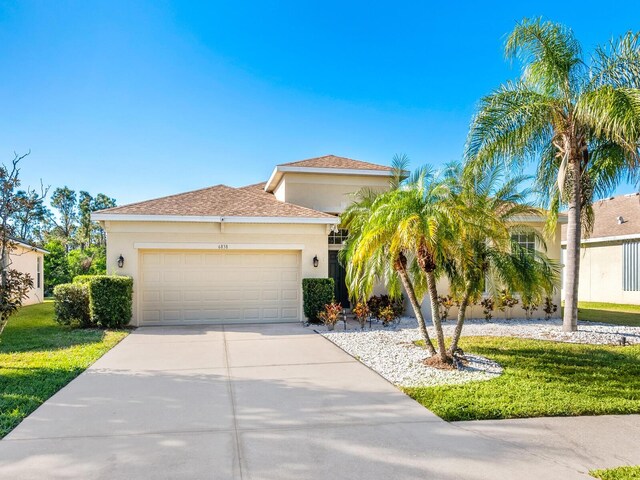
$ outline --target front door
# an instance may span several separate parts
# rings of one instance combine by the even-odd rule
[[[329,250],[329,277],[334,279],[334,295],[336,302],[340,303],[343,308],[350,308],[348,292],[345,279],[346,277],[346,273],[344,267],[338,262],[338,251],[334,250]]]

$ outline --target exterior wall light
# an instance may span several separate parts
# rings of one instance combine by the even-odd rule
[[[319,264],[319,260],[317,256],[318,255],[314,256],[313,261],[313,266],[317,268]]]
[[[120,255],[117,260],[117,265],[119,268],[123,268],[124,264],[124,257],[121,255]]]

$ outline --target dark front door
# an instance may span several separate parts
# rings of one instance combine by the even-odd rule
[[[335,286],[334,291],[335,300],[342,305],[343,308],[350,308],[350,305],[348,297],[348,292],[345,279],[346,273],[344,267],[338,262],[338,251],[329,250],[329,277],[334,279]]]

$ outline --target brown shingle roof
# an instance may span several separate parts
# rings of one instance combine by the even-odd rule
[[[323,218],[336,218],[332,215],[289,203],[278,201],[272,194],[253,188],[235,188],[224,185],[218,185],[212,187],[112,208],[95,212],[103,214],[144,215],[208,216],[248,217]]]
[[[264,191],[267,182],[261,182],[259,183],[253,184],[240,187],[237,188],[245,190],[244,189],[260,191]]]
[[[316,168],[327,168],[346,169],[367,170],[392,171],[391,167],[352,159],[333,155],[327,155],[319,157],[287,163],[277,165],[280,166],[290,166]]]
[[[593,239],[616,236],[640,234],[640,195],[636,193],[637,194],[623,195],[602,200],[595,202],[593,206],[594,216],[594,228],[589,238]],[[566,225],[562,225],[562,240],[566,241]],[[622,217],[624,223],[619,223],[618,217]]]

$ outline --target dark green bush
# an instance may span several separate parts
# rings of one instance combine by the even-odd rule
[[[382,313],[386,308],[390,307],[395,318],[401,317],[405,311],[403,294],[393,299],[388,295],[376,295],[378,296],[373,296],[368,300],[367,304],[371,313],[375,318],[380,319],[387,316]]]
[[[74,278],[74,284],[83,284],[87,286],[89,294],[89,309],[92,323],[99,326],[107,328],[116,328],[121,327],[129,323],[132,313],[132,295],[133,281],[131,277],[111,275],[79,275]]]
[[[306,278],[302,280],[303,294],[303,301],[304,313],[310,322],[320,322],[318,314],[323,311],[326,305],[331,303],[334,297],[334,280],[331,278]]]
[[[116,276],[98,275],[88,280],[91,319],[96,325],[107,328],[117,328],[128,324],[131,319],[132,313],[132,297],[133,281],[131,277],[121,276]]]
[[[54,297],[55,320],[59,323],[65,325],[71,325],[83,327],[87,327],[91,325],[91,321],[89,303],[89,290],[87,285],[78,283],[67,283],[58,285],[53,289]]]

